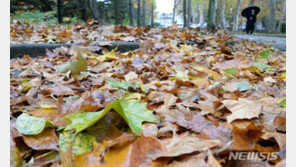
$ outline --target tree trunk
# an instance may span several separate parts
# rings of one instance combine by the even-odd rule
[[[57,0],[57,4],[58,16],[58,21],[60,24],[63,23],[62,9],[62,0]]]
[[[97,0],[89,0],[91,10],[92,10],[94,17],[94,19],[99,21],[100,19],[99,10],[98,9]]]
[[[134,15],[133,4],[133,0],[129,0],[129,13],[130,25],[133,26],[134,26]]]
[[[249,6],[252,5],[254,5],[254,1],[256,0],[250,0],[249,2]]]
[[[277,30],[278,33],[282,32],[281,31],[282,24],[285,19],[286,21],[286,1],[284,0],[282,9],[281,18],[278,25]]]
[[[80,10],[82,17],[82,19],[83,21],[87,21],[87,15],[86,11],[87,13],[86,1],[84,0],[79,0],[79,5],[81,6],[81,10]]]
[[[207,27],[209,30],[213,30],[215,27],[215,19],[214,15],[215,11],[215,0],[210,0],[209,2],[209,6],[207,20]]]
[[[115,0],[114,3],[115,18],[115,24],[121,24],[122,22],[121,16],[122,16],[120,12],[120,0]]]
[[[172,23],[176,22],[175,21],[175,19],[176,9],[179,4],[181,0],[174,0],[173,11],[173,16]]]
[[[183,26],[184,28],[187,27],[187,22],[186,13],[187,15],[186,8],[187,10],[186,4],[186,0],[183,0]]]
[[[203,2],[203,23],[206,23],[206,4],[207,3]]]
[[[146,26],[146,0],[142,0],[142,26]]]
[[[275,11],[276,12],[275,4],[275,0],[270,0],[270,11],[269,22],[268,31],[269,33],[274,32],[275,32],[276,21],[275,17],[276,15]]]
[[[200,6],[198,6],[197,9],[197,15],[196,20],[196,24],[199,24],[200,22]]]
[[[191,0],[188,0],[187,10],[188,12],[187,21],[188,19],[187,23],[189,27],[190,26],[192,21],[192,6],[191,8],[192,4],[191,6]]]
[[[240,8],[242,0],[238,0],[238,2],[236,8],[234,17],[233,22],[233,31],[238,31],[238,21],[240,10]]]
[[[154,25],[154,5],[152,2],[151,7],[151,26],[153,29]]]
[[[141,25],[141,21],[140,23],[141,17],[141,1],[139,0],[137,0],[137,7],[138,5],[137,12],[137,24],[139,28]]]
[[[177,0],[174,0],[173,11],[173,16],[172,23],[176,22],[175,21],[175,13]]]
[[[215,0],[214,3],[215,3],[214,6],[214,21],[215,25],[217,25],[218,17],[217,19],[218,15],[218,0]]]
[[[221,15],[219,16],[221,16],[220,21],[221,25],[220,23],[222,29],[225,29],[226,28],[225,13],[225,9],[226,3],[225,5],[225,0],[220,0],[220,2],[222,6],[221,11]]]

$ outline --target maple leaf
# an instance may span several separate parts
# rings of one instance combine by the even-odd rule
[[[147,109],[146,107],[147,103],[139,103],[140,99],[134,100],[127,100],[125,99],[129,96],[123,96],[123,97],[118,100],[117,100],[110,104],[108,104],[104,110],[108,111],[112,109],[114,109],[117,113],[121,115],[127,123],[133,132],[135,133],[139,132],[143,130],[142,125],[141,125],[143,121],[152,122],[154,122],[158,119],[153,115],[153,111]]]
[[[99,120],[100,119],[106,114],[107,110],[103,110],[99,112],[90,112],[74,113],[66,116],[64,119],[65,120],[69,123],[65,128],[64,130],[68,130],[75,129],[75,133],[78,133],[89,127]]]
[[[57,66],[56,69],[62,73],[67,73],[65,72],[71,71],[73,76],[74,75],[80,74],[81,71],[86,71],[87,69],[87,62],[85,58],[84,58],[80,55],[76,61],[71,62]]]
[[[227,122],[230,123],[235,120],[238,119],[247,119],[258,118],[258,117],[261,112],[262,108],[262,104],[258,102],[249,100],[242,98],[237,99],[239,100],[225,100],[221,101],[226,107],[228,109],[232,112],[232,115],[228,116],[227,117]]]

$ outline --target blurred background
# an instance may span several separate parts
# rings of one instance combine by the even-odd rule
[[[246,7],[250,5],[255,5],[261,8],[260,12],[257,16],[257,20],[255,28],[255,32],[268,33],[286,33],[286,0],[10,0],[10,10],[11,20],[22,20],[28,22],[33,22],[44,23],[49,25],[53,25],[58,23],[63,24],[74,24],[80,22],[85,22],[90,18],[99,21],[101,25],[115,24],[137,26],[139,27],[146,26],[157,28],[164,28],[175,24],[180,27],[206,28],[210,19],[216,29],[224,29],[236,33],[244,31],[246,22],[246,18],[242,17],[240,13]],[[209,17],[209,13],[214,14],[213,17]]]

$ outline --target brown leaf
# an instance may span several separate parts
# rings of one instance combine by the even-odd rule
[[[41,134],[29,136],[25,135],[23,137],[24,142],[30,147],[35,150],[59,150],[58,148],[58,144],[56,140],[55,128],[47,128],[40,133]]]
[[[222,142],[218,140],[205,140],[198,138],[197,137],[193,135],[184,134],[179,136],[174,136],[171,141],[167,146],[166,144],[166,150],[156,157],[174,157],[182,155],[200,151],[204,151],[211,148],[221,146],[222,144]]]
[[[230,123],[235,120],[240,119],[247,119],[258,118],[262,110],[262,105],[260,102],[248,100],[249,99],[240,98],[237,100],[225,100],[221,101],[226,107],[226,108],[232,112],[233,113],[229,116],[227,116],[227,122]]]
[[[242,128],[242,129],[235,126],[233,128],[233,133],[232,131],[234,141],[232,145],[232,149],[237,150],[242,150],[246,151],[247,150],[251,150],[255,148],[255,142],[262,136],[263,132],[262,133],[263,126],[256,126],[253,122],[246,127],[247,128]]]

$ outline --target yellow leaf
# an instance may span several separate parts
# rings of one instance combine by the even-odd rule
[[[211,77],[213,77],[215,79],[222,79],[222,76],[217,72],[209,69],[202,66],[195,66],[191,67],[198,71],[203,72],[207,74],[211,75]]]

